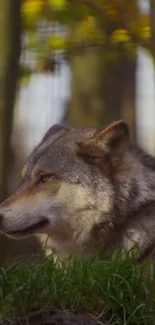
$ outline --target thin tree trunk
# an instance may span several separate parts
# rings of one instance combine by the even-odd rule
[[[11,163],[10,158],[11,160],[10,140],[12,129],[13,113],[13,109],[15,101],[16,91],[18,72],[18,67],[20,51],[20,0],[0,0],[0,66],[0,202],[6,198],[8,188],[9,166]],[[8,242],[5,236],[0,236],[0,247],[2,247],[0,254],[0,264],[4,260],[8,246]]]
[[[20,0],[0,0],[0,38],[1,42],[0,49],[0,201],[4,200],[7,194],[9,169],[10,159],[10,138],[12,130],[13,110],[15,99],[18,73],[18,69],[20,50],[20,30],[21,32],[20,23]]]
[[[154,0],[150,0],[150,8],[151,24],[151,50],[155,61],[155,2]]]
[[[124,80],[125,86],[124,97],[122,106],[122,110],[121,117],[127,121],[129,125],[130,129],[131,138],[133,142],[136,142],[137,140],[136,123],[136,108],[135,104],[136,94],[136,73],[137,61],[136,59],[134,60],[127,60],[125,66],[125,73]]]
[[[150,0],[150,9],[151,25],[151,50],[153,57],[154,67],[155,69],[155,0]],[[152,154],[154,154],[155,156],[155,145],[154,143],[154,148]],[[155,135],[155,131],[154,129],[154,133]],[[155,144],[155,141],[154,142]]]

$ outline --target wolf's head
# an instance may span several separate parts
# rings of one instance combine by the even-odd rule
[[[113,179],[122,165],[124,155],[128,147],[129,139],[128,125],[122,121],[117,121],[106,128],[101,130],[93,129],[72,129],[65,126],[57,125],[52,126],[37,147],[30,156],[21,174],[21,186],[13,195],[0,205],[0,230],[8,235],[12,237],[21,237],[26,235],[43,233],[48,235],[55,240],[59,240],[60,236],[63,242],[68,241],[75,247],[89,241],[91,231],[101,223],[106,232],[111,227],[113,227],[114,191]]]

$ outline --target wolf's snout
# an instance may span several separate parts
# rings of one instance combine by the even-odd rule
[[[0,214],[0,224],[3,218],[3,214]]]
[[[4,210],[3,212],[1,208],[0,211],[1,209],[0,214],[0,232],[2,230],[5,217],[5,215]]]
[[[40,215],[39,217],[38,211],[35,206],[31,208],[27,206],[25,208],[21,205],[18,206],[13,207],[1,207],[0,210],[0,232],[2,232],[10,236],[25,236],[40,232],[41,232],[48,226],[49,222],[49,220],[45,217],[47,216]]]
[[[4,222],[5,216],[3,211],[0,211],[0,233],[2,231],[3,233]]]

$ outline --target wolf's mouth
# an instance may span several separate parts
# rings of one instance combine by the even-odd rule
[[[20,235],[18,236],[22,235],[20,236],[25,235],[32,234],[41,229],[47,226],[49,222],[47,219],[45,219],[41,221],[36,224],[34,224],[24,229],[17,230],[15,231],[7,232],[7,235],[16,235],[14,236],[18,235],[16,236]]]

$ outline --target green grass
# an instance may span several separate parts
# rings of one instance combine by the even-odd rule
[[[15,262],[0,269],[0,321],[1,325],[6,319],[11,324],[12,320],[31,314],[35,310],[45,311],[51,309],[71,310],[89,313],[94,316],[100,316],[100,321],[111,319],[112,324],[126,325],[129,324],[146,324],[150,325],[155,323],[155,291],[154,268],[152,264],[152,272],[147,275],[145,271],[146,264],[139,266],[131,259],[121,260],[119,252],[112,262],[108,257],[105,261],[101,261],[97,258],[93,258],[88,261],[84,260],[81,261],[72,259],[67,266],[61,268],[50,258],[45,261],[40,257],[37,262],[33,263],[29,261]]]

